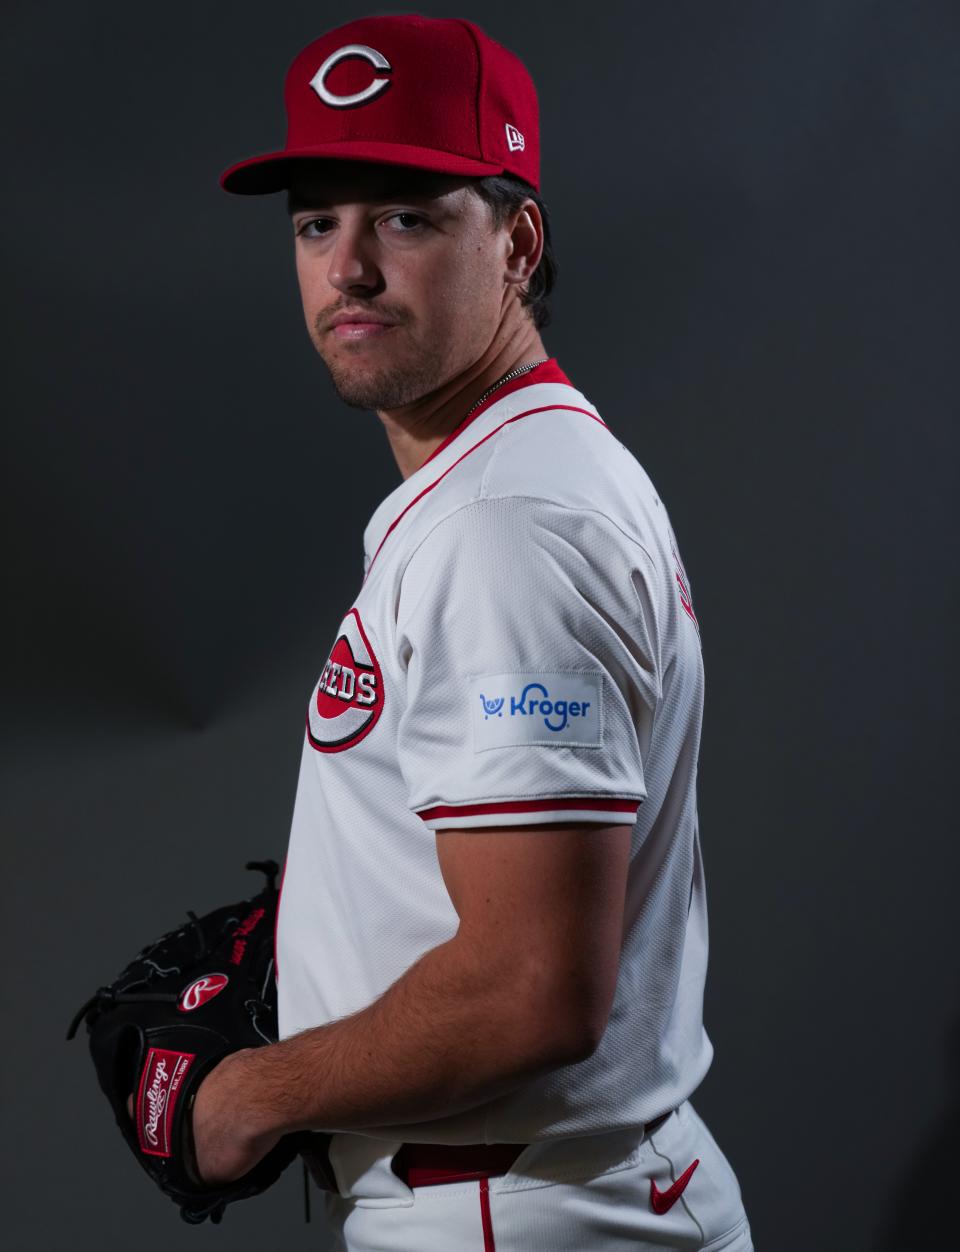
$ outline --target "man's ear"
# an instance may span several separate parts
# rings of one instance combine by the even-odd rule
[[[544,234],[542,217],[534,200],[526,200],[510,220],[509,231],[509,249],[506,260],[505,281],[509,283],[523,283],[529,280],[540,262],[544,244]]]

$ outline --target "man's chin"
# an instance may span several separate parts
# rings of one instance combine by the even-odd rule
[[[327,363],[333,385],[341,401],[349,407],[379,411],[390,411],[413,403],[439,386],[441,380],[435,376],[434,370],[376,371],[365,370],[359,366],[354,370],[344,369],[340,362],[335,370]]]
[[[376,388],[350,382],[342,383],[334,381],[334,386],[339,398],[346,406],[361,409],[383,411],[400,406],[394,398],[391,392],[383,388]]]

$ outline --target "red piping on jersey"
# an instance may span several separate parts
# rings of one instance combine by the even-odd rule
[[[279,886],[276,912],[274,926],[274,940],[273,944],[274,954],[274,973],[275,981],[279,984],[278,940],[278,932],[280,913],[280,906],[288,861],[288,857],[285,859]]]
[[[495,1248],[490,1207],[488,1179],[481,1179],[479,1185],[481,1219],[484,1243],[484,1252],[495,1252]]]
[[[573,386],[570,380],[559,366],[556,359],[552,357],[533,370],[495,388],[491,395],[468,414],[460,423],[425,460],[424,464],[428,463],[438,455],[486,410],[506,396],[526,386],[543,383],[558,383]]]
[[[506,420],[468,449],[441,474],[411,500],[389,526],[370,562],[365,579],[369,574],[384,544],[398,524],[410,509],[432,490],[458,465],[469,455],[506,426],[527,416],[546,411],[564,410],[582,413],[606,428],[606,424],[597,414],[577,406],[558,404],[548,404],[524,411]]]
[[[421,811],[417,814],[425,821],[445,817],[536,812],[547,812],[559,810],[593,810],[626,814],[636,817],[640,801],[634,800],[585,797],[581,798],[565,798],[546,800],[511,801],[450,806],[436,806]]]

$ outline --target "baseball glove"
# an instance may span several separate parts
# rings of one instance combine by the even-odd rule
[[[277,1041],[277,1001],[273,946],[277,905],[276,862],[249,862],[246,868],[263,871],[268,883],[254,898],[216,909],[201,918],[188,911],[188,922],[144,947],[109,986],[101,987],[75,1015],[66,1037],[71,1040],[85,1018],[98,1081],[112,1107],[118,1127],[140,1164],[164,1193],[181,1206],[181,1216],[189,1223],[219,1222],[228,1203],[258,1194],[273,1184],[311,1135],[286,1136],[253,1170],[234,1182],[212,1187],[199,1180],[192,1143],[192,1106],[201,1081],[226,1054]],[[134,1120],[128,1114],[127,1099],[135,1095]]]

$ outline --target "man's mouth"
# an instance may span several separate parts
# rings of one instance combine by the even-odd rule
[[[339,311],[329,320],[328,329],[339,339],[353,340],[373,337],[384,333],[395,324],[378,311],[359,308],[353,310],[345,309]]]
[[[394,324],[380,322],[344,321],[331,328],[334,336],[341,340],[361,340],[380,336],[392,329]]]

